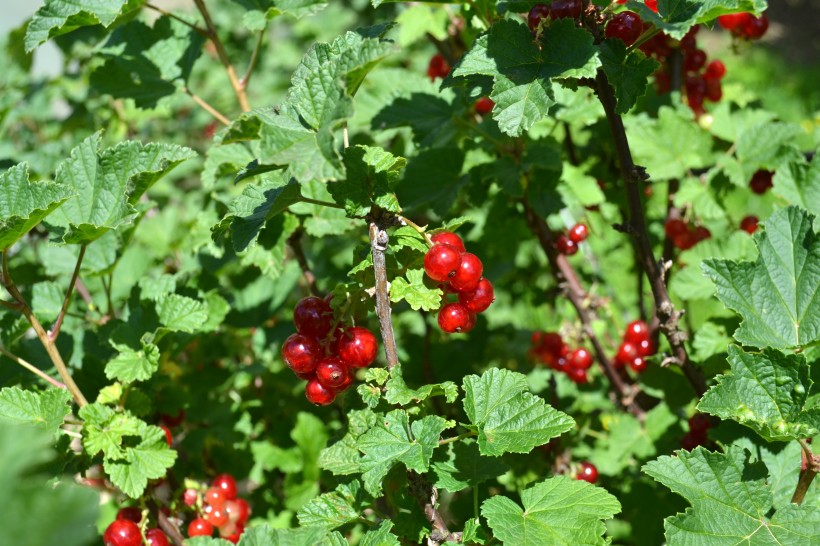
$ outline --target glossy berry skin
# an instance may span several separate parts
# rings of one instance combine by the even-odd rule
[[[704,78],[705,84],[705,98],[713,102],[717,102],[721,100],[722,96],[722,86],[720,80],[715,78],[706,77]]]
[[[450,287],[457,292],[471,292],[477,289],[480,280],[483,272],[483,265],[480,259],[476,255],[466,252],[461,255],[461,263],[455,274],[450,280]]]
[[[719,25],[725,29],[733,32],[737,29],[741,29],[743,25],[752,15],[748,13],[736,13],[734,14],[722,15],[717,18]]]
[[[643,31],[643,23],[640,17],[637,13],[630,11],[624,11],[615,15],[605,28],[605,34],[607,38],[616,38],[622,40],[628,47],[636,41]]]
[[[528,14],[527,20],[528,26],[532,33],[536,32],[540,22],[549,16],[550,12],[549,6],[545,4],[536,4],[531,9]]]
[[[636,320],[627,325],[624,335],[624,340],[637,345],[649,338],[649,327],[647,323],[641,320]]]
[[[569,366],[565,370],[569,377],[574,383],[579,384],[587,384],[589,381],[586,369],[582,369]]]
[[[252,512],[249,503],[245,499],[239,498],[236,501],[239,506],[239,515],[237,521],[238,524],[244,524],[249,518]]]
[[[571,227],[568,234],[569,239],[573,242],[577,244],[585,241],[588,237],[589,233],[588,229],[586,225],[582,223],[577,223]]]
[[[552,19],[569,18],[577,19],[581,14],[583,10],[583,2],[580,0],[553,0],[549,9],[549,13]]]
[[[494,101],[487,97],[480,97],[476,102],[474,106],[476,113],[483,116],[491,112],[495,105]]]
[[[204,536],[212,536],[215,527],[209,522],[203,518],[196,518],[188,525],[188,533],[189,537]]]
[[[767,31],[769,24],[767,16],[765,14],[758,17],[751,16],[742,23],[742,32],[745,37],[749,39],[754,40],[761,38]]]
[[[577,474],[575,479],[586,481],[592,484],[596,483],[598,478],[598,472],[596,467],[592,463],[586,462],[581,462]]]
[[[697,49],[693,49],[692,51],[687,53],[684,59],[684,70],[687,72],[698,72],[706,65],[707,55],[703,50]]]
[[[212,487],[222,490],[225,496],[226,500],[233,500],[237,498],[237,488],[236,481],[232,475],[225,473],[216,476],[212,482]]]
[[[725,76],[726,72],[726,68],[723,62],[719,60],[714,60],[707,65],[704,77],[709,78],[720,80]]]
[[[145,536],[146,542],[148,546],[170,546],[170,542],[167,536],[159,528],[153,528],[146,531]]]
[[[586,348],[578,348],[571,352],[568,357],[568,361],[570,366],[577,369],[586,370],[592,366],[593,360],[591,353]]]
[[[449,303],[441,308],[438,315],[438,323],[441,329],[447,333],[467,333],[473,328],[476,322],[475,314],[467,309],[468,308],[460,303]]]
[[[349,366],[355,368],[361,368],[370,366],[375,361],[378,350],[378,342],[376,337],[371,331],[366,328],[357,326],[345,329],[335,345],[335,353]]]
[[[316,380],[328,389],[335,391],[347,382],[350,372],[348,366],[342,359],[335,356],[329,356],[322,360],[317,367],[316,372]]]
[[[615,359],[615,363],[617,367],[622,367],[632,362],[638,355],[638,350],[635,344],[628,341],[623,341],[619,347]]]
[[[479,282],[475,291],[459,293],[458,297],[459,303],[463,305],[467,310],[476,313],[480,313],[486,310],[494,301],[494,289],[490,281],[483,277]]]
[[[444,78],[449,74],[450,66],[444,57],[440,54],[435,54],[430,60],[427,71],[428,77],[433,81],[437,78]]]
[[[462,253],[466,251],[464,243],[460,236],[452,232],[447,231],[441,232],[431,236],[431,239],[434,244],[445,244],[451,246]]]
[[[139,523],[142,518],[142,514],[140,509],[136,507],[126,507],[119,509],[116,515],[116,520],[126,520],[131,521],[135,523]]]
[[[740,223],[740,229],[752,234],[756,232],[758,228],[759,221],[757,217],[753,215],[748,215],[743,218]]]
[[[758,170],[753,176],[749,184],[750,189],[755,193],[759,194],[763,194],[774,185],[772,181],[774,173],[770,171],[762,170]]]
[[[198,499],[198,492],[194,489],[190,488],[185,490],[183,496],[183,500],[186,505],[190,507],[195,505]]]
[[[227,500],[228,500],[224,491],[220,488],[211,486],[205,493],[204,496],[204,503],[218,508],[223,508]]]
[[[656,347],[652,340],[647,338],[637,343],[637,348],[638,356],[643,357],[654,355],[656,352]]]
[[[282,347],[281,352],[284,361],[288,367],[298,374],[311,374],[315,369],[322,355],[322,349],[318,341],[314,338],[299,334],[293,334],[287,338]]]
[[[324,386],[316,379],[312,379],[307,382],[305,389],[305,394],[308,401],[318,406],[325,406],[331,404],[334,400],[336,395],[335,391]]]
[[[426,252],[424,260],[424,268],[427,275],[432,279],[439,282],[448,281],[451,277],[455,275],[461,263],[461,253],[455,248],[446,244],[436,244]]]
[[[574,255],[578,250],[577,244],[568,237],[564,235],[562,235],[557,238],[556,243],[556,247],[559,253],[566,255]]]
[[[209,505],[203,509],[204,518],[215,527],[220,527],[228,523],[228,515],[224,507],[216,507]]]
[[[111,523],[104,532],[103,539],[105,546],[142,546],[142,535],[138,525],[130,520],[122,520],[118,519]]]
[[[299,301],[294,309],[293,321],[298,333],[318,339],[322,339],[327,336],[332,327],[333,317],[333,312],[328,302],[321,298],[314,296],[310,296]]]
[[[646,370],[647,364],[645,360],[641,357],[638,357],[629,362],[629,366],[632,371],[636,373],[642,373]]]

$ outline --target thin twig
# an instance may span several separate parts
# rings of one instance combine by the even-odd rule
[[[251,110],[245,89],[237,77],[236,72],[227,55],[224,45],[218,35],[216,28],[209,12],[203,0],[194,0],[195,5],[200,12],[205,22],[209,37],[214,45],[217,55],[224,67],[243,113]]]
[[[259,31],[258,37],[247,68],[245,73],[239,81],[243,88],[243,89],[247,89],[249,85],[250,79],[257,65],[259,54],[264,41],[264,39],[267,28],[267,26]]]
[[[301,269],[308,288],[309,293],[314,296],[318,294],[316,283],[316,278],[310,267],[303,249],[301,242],[302,230],[297,230],[288,238],[287,243],[298,263]]]
[[[814,455],[808,443],[804,439],[798,440],[806,460],[806,468],[800,472],[798,483],[790,502],[801,505],[815,477],[820,470],[820,457]]]
[[[380,324],[381,336],[384,344],[388,371],[392,369],[399,364],[396,342],[392,324],[388,282],[387,278],[385,253],[388,247],[389,239],[384,223],[373,220],[369,225],[369,232],[375,276],[375,287],[376,309]]]
[[[173,19],[187,26],[201,35],[208,38],[209,34],[207,30],[182,18],[175,14],[164,9],[149,3],[145,3],[144,7],[156,11],[162,15]]]
[[[423,478],[424,476],[411,471],[408,474],[409,489],[424,512],[426,518],[431,525],[432,529],[427,542],[428,546],[436,546],[449,541],[459,543],[462,539],[462,533],[458,532],[450,532],[441,514],[438,510],[438,490]]]
[[[230,125],[230,120],[223,114],[203,99],[191,91],[187,87],[182,90],[187,94],[201,107],[214,117],[219,122],[226,126]]]
[[[21,366],[49,383],[56,388],[67,389],[66,385],[51,377],[41,370],[30,363],[8,351],[5,347],[0,346],[0,352],[8,358]]]
[[[613,91],[603,70],[599,70],[596,80],[598,97],[604,108],[613,138],[620,168],[625,184],[630,214],[630,222],[626,227],[632,235],[640,255],[642,268],[647,276],[653,293],[655,305],[655,313],[659,320],[661,329],[668,340],[673,352],[673,362],[680,367],[696,394],[701,397],[706,391],[706,381],[702,374],[690,361],[684,343],[686,336],[679,326],[681,313],[676,310],[668,294],[664,279],[663,270],[655,259],[651,246],[641,198],[640,183],[646,179],[645,169],[634,164],[622,118],[615,110],[615,99]]]
[[[31,325],[58,372],[67,389],[71,392],[77,404],[81,407],[86,406],[88,402],[71,376],[65,363],[55,345],[42,325],[36,317],[9,275],[8,264],[8,251],[2,253],[2,281],[7,291],[21,306],[21,311]]]
[[[163,512],[161,508],[157,508],[157,516],[158,524],[165,534],[169,536],[176,546],[184,546],[184,537],[175,523],[168,518]]]
[[[404,216],[398,215],[397,218],[403,223],[407,225],[415,230],[423,236],[428,246],[432,247],[434,244],[431,237],[426,231],[426,226],[422,227],[417,224]]]
[[[333,202],[324,201],[306,197],[303,196],[299,198],[300,202],[326,207],[340,209],[344,209],[344,206]]]
[[[57,339],[73,293],[75,285],[77,281],[84,256],[88,245],[84,244],[80,246],[80,250],[75,267],[68,286],[60,312],[52,327],[49,332],[49,338],[54,343]]]

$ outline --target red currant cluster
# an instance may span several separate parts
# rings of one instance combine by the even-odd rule
[[[527,23],[534,36],[537,32],[542,20],[551,19],[571,18],[575,19],[579,18],[583,11],[583,2],[580,0],[555,0],[549,4],[537,4],[532,7],[527,16]]]
[[[196,508],[199,515],[188,524],[188,537],[204,536],[211,537],[215,528],[219,530],[220,537],[235,544],[239,541],[251,512],[249,502],[237,496],[237,488],[235,479],[229,474],[221,474],[214,478],[209,488],[204,492],[200,508],[200,492],[193,488],[186,489],[183,496],[184,504]]]
[[[430,59],[427,71],[428,76],[433,82],[437,78],[444,78],[450,73],[450,67],[448,62],[442,55],[437,53]]]
[[[490,281],[483,277],[483,264],[477,256],[466,251],[465,245],[459,236],[451,232],[441,232],[431,237],[433,244],[424,257],[424,269],[428,277],[439,283],[445,294],[452,293],[458,295],[458,301],[444,304],[438,313],[438,324],[443,331],[449,333],[467,333],[476,325],[476,314],[484,311],[494,302],[494,290]]]
[[[701,413],[697,413],[688,419],[689,431],[684,436],[681,441],[681,447],[686,450],[691,450],[699,446],[708,444],[708,431],[711,426],[711,419],[706,415]]]
[[[724,15],[717,18],[718,22],[721,27],[731,32],[733,36],[741,39],[754,40],[760,39],[767,31],[769,24],[768,18],[763,13],[759,18],[749,13],[735,13],[737,14]]]
[[[711,232],[705,226],[695,226],[688,224],[679,218],[670,218],[666,220],[664,228],[666,235],[678,249],[685,250],[690,249],[700,242],[707,239],[711,238]]]
[[[598,478],[598,473],[597,469],[591,462],[582,461],[576,470],[575,477],[578,480],[582,480],[592,484],[596,483]]]
[[[578,250],[578,245],[587,239],[589,234],[587,226],[582,223],[577,223],[572,226],[567,234],[561,234],[556,240],[556,247],[559,253],[566,255],[574,255]]]
[[[106,529],[103,535],[104,546],[141,546],[145,544],[149,546],[171,546],[168,538],[160,529],[155,527],[147,529],[144,535],[144,540],[140,525],[142,518],[142,511],[136,507],[123,507],[117,513],[116,518]]]
[[[491,112],[495,106],[495,102],[488,97],[481,97],[475,102],[474,108],[476,113],[483,116]]]
[[[656,353],[656,348],[650,337],[649,327],[645,321],[637,320],[630,323],[627,327],[613,362],[618,369],[627,366],[636,373],[641,373],[645,371],[647,366],[645,358]]]
[[[558,332],[534,332],[531,341],[533,346],[530,353],[540,361],[553,369],[567,374],[571,380],[577,384],[583,384],[588,383],[589,379],[587,374],[593,362],[592,354],[587,349],[580,347],[571,351]]]
[[[338,393],[352,386],[354,369],[366,367],[373,363],[377,355],[378,343],[375,335],[366,328],[358,326],[343,328],[337,327],[331,336],[333,326],[333,312],[328,301],[312,296],[299,301],[294,310],[294,322],[297,332],[288,337],[282,347],[281,353],[285,362],[299,378],[307,380],[305,391],[307,399],[312,403],[318,405],[330,405]]]

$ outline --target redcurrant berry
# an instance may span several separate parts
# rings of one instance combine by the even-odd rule
[[[705,77],[720,80],[725,76],[726,72],[726,68],[723,62],[719,60],[714,60],[707,65],[705,73]]]
[[[588,369],[592,366],[593,360],[591,353],[586,348],[578,348],[571,352],[568,357],[568,360],[571,367],[584,370]]]
[[[228,522],[228,515],[223,507],[216,507],[209,505],[203,509],[204,518],[215,527],[220,527]]]
[[[225,473],[216,476],[212,482],[211,486],[219,489],[224,493],[226,500],[232,500],[237,498],[237,488],[236,481],[232,475]]]
[[[695,433],[691,431],[684,435],[681,441],[681,448],[685,450],[690,451],[694,449],[699,446],[705,445],[707,443],[708,439],[705,433]]]
[[[745,231],[751,234],[755,233],[758,228],[759,221],[757,217],[753,215],[748,215],[743,218],[740,223],[740,229]]]
[[[106,529],[103,536],[105,546],[142,546],[142,535],[139,527],[135,522],[125,519],[118,519],[111,523]]]
[[[556,241],[556,248],[560,254],[569,255],[574,255],[578,250],[578,245],[565,235],[560,235]]]
[[[459,303],[449,303],[441,308],[438,315],[438,324],[443,331],[449,333],[468,333],[474,326],[476,321],[475,314],[469,310],[466,306]]]
[[[642,373],[646,370],[647,364],[643,357],[639,356],[629,362],[629,368],[636,373]]]
[[[459,302],[469,311],[475,313],[480,313],[486,310],[494,301],[494,289],[490,281],[483,277],[479,282],[476,290],[469,292],[463,292],[459,293],[458,298]]]
[[[474,106],[475,111],[480,115],[485,115],[491,112],[495,106],[495,102],[488,97],[480,97],[476,102]]]
[[[451,246],[460,252],[465,252],[466,250],[464,243],[460,236],[452,232],[444,231],[431,236],[431,239],[434,244],[445,244]]]
[[[204,502],[209,505],[220,508],[224,507],[226,501],[228,500],[225,493],[221,488],[217,487],[210,487],[205,493],[204,498]]]
[[[350,373],[348,366],[341,358],[334,356],[328,356],[319,363],[316,370],[316,380],[328,389],[335,391],[341,386],[345,384]]]
[[[581,14],[583,10],[583,2],[580,0],[553,0],[550,6],[549,11],[551,19],[570,18],[577,19]]]
[[[735,13],[733,14],[723,15],[718,17],[717,20],[721,27],[734,33],[742,27],[746,20],[750,18],[752,14],[746,13]]]
[[[655,343],[649,338],[641,340],[637,345],[638,356],[643,357],[650,356],[655,354],[656,350]]]
[[[466,252],[461,254],[461,263],[455,274],[450,280],[450,286],[457,292],[471,292],[477,289],[480,280],[483,272],[483,265],[480,259],[476,255]]]
[[[535,4],[528,13],[527,21],[529,28],[534,35],[541,21],[549,16],[550,10],[549,6],[545,4]]]
[[[131,521],[135,523],[140,523],[142,518],[142,514],[140,509],[136,507],[125,507],[119,509],[116,515],[116,520],[127,520]]]
[[[688,227],[684,221],[678,218],[668,218],[665,223],[665,235],[671,239],[675,239],[684,233],[688,231]]]
[[[598,472],[596,467],[592,463],[586,462],[582,462],[577,472],[576,479],[586,481],[593,484],[597,481],[598,477]]]
[[[754,174],[749,184],[750,189],[755,193],[759,194],[763,194],[773,186],[773,180],[774,172],[763,170],[757,170]]]
[[[769,24],[767,16],[765,14],[758,17],[751,16],[743,22],[742,31],[743,35],[749,39],[754,40],[761,38],[767,31]]]
[[[171,546],[168,538],[159,528],[153,528],[146,531],[145,536],[146,542],[148,546]]]
[[[241,524],[237,524],[233,526],[233,529],[225,528],[220,530],[220,536],[224,539],[234,544],[238,543],[244,530],[244,526]]]
[[[428,77],[433,81],[437,78],[444,78],[449,74],[450,66],[444,57],[440,54],[435,54],[430,60],[427,71]]]
[[[709,229],[704,226],[697,226],[693,232],[697,242],[699,242],[711,238],[711,233]]]
[[[188,533],[189,537],[204,536],[212,536],[214,530],[214,526],[209,522],[202,518],[197,518],[190,522],[188,529]]]
[[[348,328],[343,331],[335,345],[335,353],[349,366],[355,368],[361,368],[369,366],[375,361],[378,350],[378,342],[376,337],[371,331],[366,328],[357,326]]]
[[[333,317],[333,312],[328,302],[321,298],[314,296],[310,296],[299,301],[294,310],[294,322],[297,332],[306,336],[321,339],[327,336],[332,327]]]
[[[577,384],[584,384],[588,383],[588,379],[587,370],[569,366],[566,368],[566,372],[572,381]]]
[[[616,38],[622,40],[628,47],[636,41],[643,31],[643,22],[637,13],[630,11],[624,11],[615,15],[605,28],[605,34],[607,38]]]
[[[710,418],[706,415],[701,413],[696,413],[688,419],[689,430],[693,433],[698,434],[702,434],[706,432],[711,426],[711,422]]]
[[[571,241],[577,244],[582,242],[586,240],[588,236],[589,232],[587,226],[582,223],[577,223],[570,228],[568,236]]]
[[[325,406],[331,404],[335,398],[335,394],[334,390],[326,388],[316,379],[312,379],[307,382],[305,389],[306,398],[312,403],[319,406]]]
[[[188,506],[194,506],[198,499],[198,493],[195,489],[189,488],[184,491],[183,498],[184,503]]]
[[[447,281],[456,274],[461,262],[461,253],[455,248],[446,244],[436,244],[426,252],[424,260],[424,268],[426,273],[431,279],[441,282]]]
[[[636,320],[627,325],[624,335],[624,340],[632,343],[636,345],[649,338],[649,327],[647,323],[642,320]]]
[[[676,247],[682,250],[686,250],[690,249],[697,243],[697,239],[694,232],[688,230],[677,237],[673,241]]]
[[[698,49],[694,49],[687,53],[684,59],[684,70],[687,72],[691,72],[695,73],[700,71],[705,65],[707,58],[707,54],[702,50]]]
[[[615,363],[617,367],[622,367],[630,363],[638,356],[638,350],[635,344],[628,341],[623,341],[619,347],[615,359]]]
[[[288,367],[298,374],[311,374],[315,369],[322,354],[322,349],[318,341],[314,338],[299,334],[292,334],[287,338],[282,347],[281,353],[284,361]]]
[[[645,5],[651,10],[657,13],[658,9],[657,0],[645,0]]]
[[[705,98],[713,102],[717,102],[721,100],[722,96],[722,86],[720,80],[715,78],[706,77],[704,78],[706,91]]]
[[[252,512],[249,504],[246,500],[242,498],[238,498],[236,501],[239,507],[239,515],[237,520],[236,520],[238,524],[244,524],[249,518]]]

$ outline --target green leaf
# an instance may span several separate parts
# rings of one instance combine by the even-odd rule
[[[58,207],[71,197],[73,191],[67,186],[45,181],[35,182],[29,182],[28,164],[21,163],[0,174],[0,251],[8,248],[38,224]]]
[[[438,384],[423,385],[417,389],[412,389],[407,386],[402,375],[401,366],[397,365],[390,372],[390,379],[387,381],[385,393],[385,400],[392,405],[407,405],[413,403],[421,402],[432,396],[445,396],[447,403],[453,403],[456,399],[458,395],[458,388],[456,384],[449,381]]]
[[[634,417],[627,413],[619,413],[609,417],[606,422],[608,434],[601,438],[596,440],[593,453],[589,460],[596,466],[600,474],[609,475],[617,475],[630,465],[633,459],[645,460],[657,454],[653,441],[646,428]]]
[[[400,546],[401,544],[400,540],[394,534],[390,532],[393,526],[393,522],[389,520],[384,520],[376,529],[368,531],[362,538],[358,546]]]
[[[700,447],[691,452],[679,451],[675,457],[664,456],[643,466],[644,472],[688,500],[693,507],[684,513],[665,519],[666,538],[670,546],[696,544],[810,544],[820,540],[820,508],[813,506],[799,506],[792,504],[776,511],[773,516],[767,517],[772,507],[772,493],[765,480],[766,472],[746,462],[747,457],[743,449],[731,448],[725,453],[711,453]]]
[[[732,419],[751,428],[767,441],[786,441],[812,437],[820,432],[820,408],[807,408],[806,403],[812,384],[809,378],[809,367],[803,355],[784,355],[778,351],[767,349],[758,354],[744,352],[738,346],[729,346],[729,360],[731,372],[719,377],[718,383],[709,389],[698,405],[699,410],[727,419]]]
[[[557,476],[549,479],[521,492],[522,507],[507,497],[495,496],[484,501],[481,510],[495,536],[505,544],[520,546],[541,546],[546,544],[577,545],[603,545],[607,542],[601,537],[606,530],[602,519],[609,519],[621,509],[618,500],[604,489],[564,476]]]
[[[477,443],[473,440],[468,439],[448,445],[445,456],[437,456],[431,466],[431,471],[435,477],[435,486],[454,493],[470,487],[474,487],[481,482],[496,478],[508,471],[509,467],[496,457],[486,457],[480,454]]]
[[[659,66],[657,62],[637,51],[627,55],[626,44],[621,39],[606,39],[600,46],[600,58],[605,75],[615,91],[616,103],[616,113],[625,114],[634,106],[638,98],[644,94],[648,83],[648,78]]]
[[[802,157],[800,161],[791,162],[779,168],[775,174],[773,192],[790,203],[802,207],[815,216],[820,214],[820,160],[817,151],[813,156],[810,162],[806,162]]]
[[[274,529],[267,524],[262,524],[246,529],[239,542],[239,546],[328,546],[328,530],[322,527],[308,527],[293,529]]]
[[[439,437],[444,430],[451,428],[454,424],[438,416],[427,416],[410,424],[409,416],[404,410],[393,410],[377,422],[376,426],[358,438],[357,447],[364,454],[360,462],[365,488],[372,496],[381,496],[382,481],[394,464],[401,462],[410,470],[422,473],[427,471],[434,451],[438,447]]]
[[[765,0],[659,0],[657,13],[648,8],[645,3],[634,0],[627,4],[628,8],[639,13],[643,21],[650,23],[675,39],[681,39],[694,24],[711,22],[720,15],[736,12],[761,12],[766,6]]]
[[[49,39],[72,31],[80,27],[99,25],[109,27],[120,17],[128,13],[141,8],[145,0],[94,0],[79,2],[75,2],[68,0],[46,0],[32,18],[27,28],[25,38],[25,48],[28,53]]]
[[[160,322],[163,326],[172,331],[191,333],[199,331],[208,319],[208,312],[203,302],[177,294],[169,294],[157,298],[155,307]]]
[[[573,428],[575,421],[567,415],[547,405],[543,399],[526,391],[528,387],[526,376],[504,369],[495,369],[486,370],[482,376],[472,375],[464,377],[463,388],[465,392],[464,408],[471,422],[479,428],[478,444],[483,455],[498,456],[506,452],[526,453],[536,446],[543,445],[551,439]]]
[[[66,389],[50,389],[39,393],[14,387],[8,387],[0,390],[0,422],[9,423],[15,425],[33,425],[37,428],[47,431],[53,435],[63,423],[64,419],[71,411],[70,404],[72,400],[71,393]]]
[[[135,350],[125,346],[119,347],[120,353],[106,364],[105,371],[106,376],[110,379],[119,381],[123,383],[130,383],[136,381],[144,381],[148,379],[157,371],[159,362],[160,355],[159,348],[153,344],[146,344],[139,350]]]
[[[354,146],[346,149],[343,162],[346,168],[346,179],[328,184],[328,188],[336,203],[343,206],[348,215],[352,217],[365,217],[374,205],[387,211],[395,213],[402,212],[393,189],[406,163],[405,159],[391,154],[378,147]]]
[[[456,199],[459,190],[467,180],[461,177],[465,156],[464,152],[459,148],[448,146],[421,150],[417,155],[410,159],[402,180],[397,187],[397,194],[402,205],[409,208],[418,208],[422,206],[430,206],[441,215],[445,215]]]
[[[129,222],[137,213],[135,206],[140,197],[156,182],[180,163],[197,155],[192,150],[177,145],[152,143],[147,145],[134,141],[126,141],[99,153],[100,133],[96,133],[83,141],[58,168],[56,178],[58,182],[73,190],[74,195],[49,217],[48,224],[62,228],[61,240],[66,243],[85,244],[94,241],[110,230],[115,229]]]
[[[332,445],[322,450],[318,462],[320,467],[331,472],[336,475],[347,475],[360,472],[360,462],[361,456],[357,448],[357,441],[360,436],[375,426],[379,418],[375,413],[369,410],[353,410],[348,413],[348,431],[343,438]]]
[[[54,321],[59,315],[64,301],[65,293],[65,289],[58,283],[51,281],[44,281],[33,285],[32,290],[32,308],[38,318],[42,321]]]
[[[813,217],[797,207],[789,207],[775,213],[763,223],[765,229],[754,236],[760,253],[756,262],[739,262],[728,260],[705,260],[701,267],[716,285],[718,298],[729,308],[740,314],[743,321],[734,336],[741,344],[757,347],[789,348],[806,346],[820,339],[820,241],[812,227]]]
[[[420,309],[427,311],[435,310],[439,308],[441,304],[442,292],[440,288],[428,288],[424,283],[424,271],[422,267],[419,269],[408,269],[406,273],[406,279],[402,277],[397,277],[391,282],[390,289],[390,298],[393,303],[405,301],[416,311]]]
[[[359,506],[362,500],[362,485],[357,479],[348,483],[339,485],[335,491],[321,495],[313,499],[300,509],[297,515],[300,525],[305,527],[318,526],[333,529],[359,518],[361,510]]]

